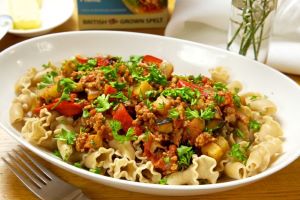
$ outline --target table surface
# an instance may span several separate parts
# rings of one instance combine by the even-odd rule
[[[287,200],[300,199],[300,159],[298,159],[282,170],[264,179],[250,185],[224,192],[200,196],[192,196],[188,199],[197,199],[201,198],[206,199],[235,199],[239,200],[246,199],[262,199],[266,200],[283,199]],[[166,197],[160,196],[155,196],[137,193],[120,190],[105,186],[80,177],[58,168],[36,156],[33,156],[40,162],[64,180],[82,189],[87,196],[92,199],[106,200],[115,199],[130,199],[134,198],[144,200],[149,200],[154,198],[160,200],[166,199]],[[13,174],[4,163],[0,160],[0,200],[30,200],[37,199]],[[11,138],[0,128],[0,157],[4,156],[14,148],[16,148],[18,144],[15,140]],[[77,15],[74,11],[74,15],[65,23],[52,31],[52,33],[58,32],[78,30],[77,19]],[[24,40],[26,38],[23,38],[8,34],[0,42],[0,51],[14,44]],[[129,31],[148,33],[162,35],[164,30],[162,29],[132,29]],[[291,78],[300,84],[300,76],[290,75],[286,74]],[[171,197],[175,200],[187,199],[184,197]]]

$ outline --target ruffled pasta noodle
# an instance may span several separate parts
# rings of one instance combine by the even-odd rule
[[[60,68],[49,63],[43,70],[30,69],[17,82],[15,86],[16,96],[12,103],[9,113],[11,124],[20,129],[21,135],[32,144],[42,146],[52,151],[58,151],[60,158],[69,163],[77,162],[82,168],[95,172],[101,170],[101,174],[115,178],[146,183],[178,185],[195,185],[207,183],[213,184],[222,181],[222,177],[241,179],[255,175],[267,169],[282,151],[282,143],[283,131],[279,123],[274,117],[277,111],[276,105],[263,94],[256,92],[241,93],[243,86],[240,81],[231,81],[228,71],[222,66],[209,70],[211,78],[203,76],[172,76],[173,64],[149,56],[133,57],[128,62],[120,61],[118,57],[102,57],[86,58],[78,57],[64,62]]]
[[[112,165],[113,161],[114,149],[110,148],[108,148],[100,147],[97,151],[90,153],[84,156],[83,162],[86,167],[90,169],[94,169],[98,167],[103,167],[101,168],[108,169]]]

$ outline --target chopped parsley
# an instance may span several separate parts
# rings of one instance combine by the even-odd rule
[[[77,162],[76,161],[73,165],[78,168],[82,168],[82,167],[81,163]]]
[[[242,162],[246,162],[247,158],[246,153],[246,148],[242,148],[241,149],[240,144],[236,143],[234,144],[233,144],[229,153],[229,157],[230,156],[235,159]]]
[[[225,97],[221,95],[220,95],[217,93],[215,93],[214,96],[214,98],[217,104],[219,105],[223,103],[224,103],[225,99]]]
[[[162,178],[161,180],[160,178],[159,184],[163,185],[167,185],[167,178]]]
[[[94,67],[98,66],[97,65],[97,59],[93,58],[89,58],[91,59],[88,59],[86,63],[77,63],[77,65],[76,66],[78,71],[90,71],[94,69]]]
[[[237,94],[233,94],[233,101],[236,107],[237,105],[238,109],[241,105],[241,100],[239,95]]]
[[[118,99],[122,102],[124,102],[128,100],[128,98],[122,93],[124,92],[118,92],[115,94],[113,94],[109,97],[112,98]]]
[[[108,66],[103,66],[105,67],[101,67],[100,70],[103,71],[105,78],[109,80],[115,80],[117,77],[117,69],[116,67]]]
[[[97,174],[101,174],[102,172],[101,168],[97,168],[99,167],[93,169],[89,169],[90,172]]]
[[[197,102],[196,99],[200,97],[201,94],[200,93],[198,90],[194,90],[188,87],[183,87],[181,88],[167,89],[162,92],[162,95],[166,96],[170,96],[174,98],[179,97],[184,101],[192,104],[193,105]]]
[[[261,125],[258,121],[254,120],[251,120],[248,125],[250,130],[253,130],[255,132],[259,131],[261,127]]]
[[[153,82],[164,86],[167,85],[168,82],[166,78],[161,72],[155,65],[152,65],[149,70],[149,76],[146,78],[151,82]]]
[[[218,91],[226,91],[227,89],[227,88],[225,84],[220,82],[216,82],[213,86],[214,89]]]
[[[59,100],[52,108],[53,109],[63,101],[66,100],[70,100],[70,93],[76,88],[76,84],[72,79],[68,78],[62,78],[62,79],[58,81],[57,87],[57,91],[60,92],[62,92],[62,94]]]
[[[37,84],[37,88],[40,89],[42,89],[54,84],[54,79],[57,75],[58,77],[58,73],[54,71],[50,71],[52,72],[48,72],[46,75],[45,74],[42,78],[41,82]]]
[[[170,157],[164,157],[163,159],[166,164],[169,164],[170,162]]]
[[[113,87],[120,91],[121,90],[125,88],[126,86],[126,84],[124,83],[118,82],[114,81],[116,82],[110,82],[109,84]]]
[[[55,139],[62,141],[64,141],[67,143],[65,144],[72,145],[75,143],[76,137],[76,133],[73,131],[69,131],[63,128],[62,128],[60,133],[55,136]]]
[[[168,117],[172,119],[178,119],[180,115],[177,109],[176,108],[172,108],[174,109],[169,110]]]
[[[53,156],[54,154],[57,158],[58,157],[62,159],[62,157],[59,151],[59,149],[58,151],[57,149],[53,151]]]
[[[82,117],[84,118],[88,118],[90,115],[89,111],[85,109],[83,111]]]
[[[112,121],[109,121],[110,128],[112,129],[112,132],[114,139],[122,143],[128,141],[133,141],[137,139],[137,135],[136,137],[134,129],[133,127],[130,127],[127,131],[126,135],[120,135],[119,136],[118,131],[122,129],[121,123],[119,121],[115,120],[110,120]]]
[[[189,166],[192,158],[192,156],[194,153],[193,149],[191,148],[193,147],[189,147],[187,146],[181,145],[178,149],[177,147],[178,160],[178,164],[181,169],[186,168]]]
[[[213,118],[214,118],[215,114],[215,112],[211,106],[208,107],[204,110],[200,110],[200,117],[205,120],[209,120]]]
[[[200,115],[198,111],[196,110],[192,110],[189,108],[187,108],[185,112],[185,114],[188,120],[191,120],[195,118],[200,118]]]
[[[155,90],[148,90],[150,91],[146,91],[145,94],[147,98],[156,98],[158,96],[159,92]]]
[[[97,112],[103,112],[110,109],[110,108],[112,104],[110,103],[109,102],[109,95],[105,96],[107,95],[103,94],[100,97],[99,95],[95,101],[94,99],[93,105],[94,105]]]

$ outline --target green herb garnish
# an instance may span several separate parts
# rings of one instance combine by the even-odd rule
[[[246,149],[245,148],[241,148],[240,145],[241,144],[236,143],[234,144],[233,144],[229,153],[229,157],[230,156],[235,159],[239,161],[244,162],[247,160],[246,151]]]
[[[110,82],[109,84],[113,87],[120,91],[126,87],[126,84],[125,83],[117,82]]]
[[[200,118],[204,119],[205,120],[209,120],[213,118],[214,118],[215,114],[215,112],[212,107],[208,107],[204,110],[200,110]]]
[[[76,88],[76,84],[72,79],[68,78],[62,78],[62,79],[58,81],[57,87],[57,91],[62,93],[62,94],[59,100],[51,109],[55,109],[61,102],[65,100],[66,101],[70,100],[70,93]]]
[[[218,91],[226,91],[227,89],[226,85],[225,84],[220,82],[216,82],[215,84],[214,82],[213,88]]]
[[[261,127],[261,125],[258,121],[254,120],[251,120],[248,125],[250,130],[253,130],[255,132],[259,131]]]
[[[137,135],[136,137],[134,129],[133,127],[130,127],[127,131],[126,135],[120,135],[119,136],[118,131],[122,129],[121,123],[119,121],[115,120],[110,120],[112,121],[109,121],[110,128],[112,129],[112,132],[114,139],[122,143],[128,141],[133,141],[137,139]]]
[[[37,84],[37,88],[39,89],[42,89],[49,86],[54,84],[54,79],[57,75],[58,77],[58,73],[54,71],[50,71],[52,72],[48,72],[46,75],[45,74],[42,78],[41,82]]]
[[[167,178],[162,178],[161,180],[160,178],[159,184],[163,185],[167,185]]]
[[[97,174],[101,174],[102,172],[101,168],[96,168],[94,169],[89,169],[90,172]]]
[[[172,119],[178,119],[180,115],[177,109],[176,108],[172,108],[174,109],[169,110],[168,117]]]
[[[88,118],[90,115],[89,111],[85,109],[83,111],[82,117],[84,118]]]
[[[200,118],[200,115],[198,111],[196,110],[192,110],[189,108],[187,108],[185,112],[185,114],[188,120],[191,120],[195,118]]]
[[[178,149],[177,147],[178,160],[178,164],[181,169],[186,168],[190,165],[192,157],[192,156],[194,153],[193,149],[191,148],[193,147],[189,147],[187,146],[181,145]]]
[[[72,145],[75,143],[76,137],[76,133],[73,131],[69,131],[63,128],[62,128],[60,133],[55,136],[55,139],[62,141],[64,141],[67,143],[65,144]]]
[[[239,95],[237,94],[233,94],[233,101],[236,107],[237,105],[238,109],[241,105],[241,100]]]
[[[58,151],[57,149],[53,151],[53,156],[54,154],[57,158],[58,157],[62,159],[62,157],[59,151],[59,149]]]
[[[124,92],[118,92],[115,94],[113,94],[109,97],[112,98],[118,99],[122,102],[128,101],[128,98],[122,93]]]
[[[107,95],[103,94],[102,95],[97,97],[97,98],[93,103],[93,104],[95,107],[97,112],[103,112],[110,109],[110,108],[112,104],[110,103],[109,102],[109,95],[105,96]]]
[[[101,67],[100,70],[104,72],[104,75],[106,79],[111,80],[115,80],[117,77],[117,69],[116,67],[108,66],[103,66],[105,67]]]
[[[161,72],[155,65],[152,65],[149,70],[149,76],[146,78],[151,82],[153,82],[164,86],[167,85],[168,82],[166,78]]]
[[[219,105],[223,103],[224,103],[225,99],[225,97],[220,95],[216,93],[215,92],[214,98],[217,104]]]

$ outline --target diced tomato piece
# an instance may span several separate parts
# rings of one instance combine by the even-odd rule
[[[87,57],[83,57],[83,56],[78,55],[77,54],[76,59],[79,63],[84,64],[88,61],[88,58]]]
[[[124,105],[123,104],[119,104],[118,108],[117,109],[113,114],[113,119],[120,121],[121,124],[123,129],[125,132],[131,127],[132,127],[133,118],[132,120],[132,118],[127,111]]]
[[[143,58],[142,62],[149,63],[153,63],[158,64],[162,63],[163,60],[159,58],[155,57],[151,55],[145,55]]]
[[[110,85],[106,84],[104,88],[104,94],[107,94],[105,95],[109,94],[113,94],[117,92],[117,89],[116,89]]]
[[[193,83],[187,82],[189,81],[180,80],[177,82],[177,86],[180,88],[183,87],[187,87],[193,89],[198,89],[198,90],[202,89],[202,87]]]
[[[54,109],[63,115],[69,117],[71,117],[82,113],[83,106],[80,104],[72,102],[67,101],[63,101],[57,105]],[[56,105],[54,104],[51,108]]]
[[[148,157],[146,158],[151,158],[153,156],[151,150],[151,148],[153,140],[152,135],[150,135],[149,134],[148,139],[145,143],[144,141],[144,155]]]
[[[109,59],[101,57],[98,57],[97,60],[97,66],[107,66],[109,63]]]
[[[33,113],[37,114],[39,113],[41,109],[46,108],[49,110],[55,110],[59,112],[61,114],[65,116],[73,116],[77,115],[81,113],[85,103],[80,103],[82,104],[76,103],[74,101],[78,94],[72,93],[70,95],[70,100],[68,101],[63,101],[56,105],[58,101],[59,103],[60,98],[56,98],[52,103],[38,107],[33,110]]]
[[[141,127],[137,125],[135,127],[134,125],[134,130],[136,135],[138,136],[142,134],[143,132]]]

